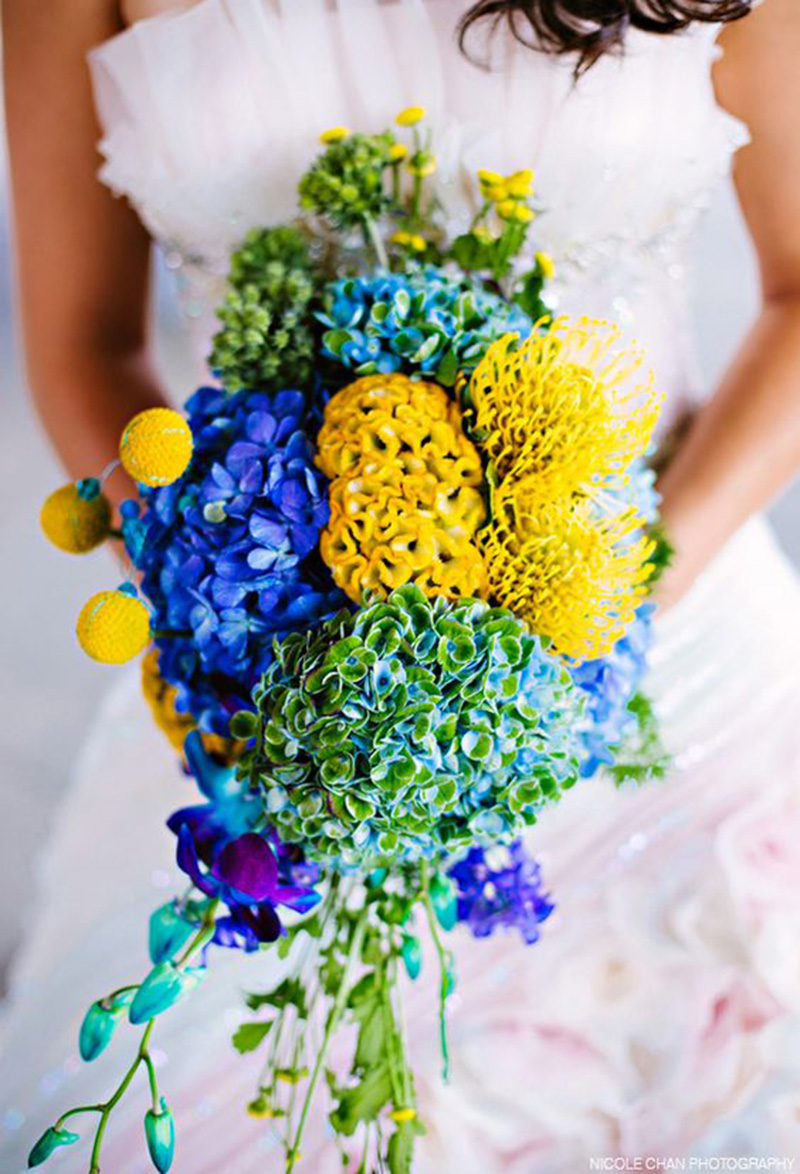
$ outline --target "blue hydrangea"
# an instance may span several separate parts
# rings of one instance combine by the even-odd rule
[[[517,306],[462,275],[455,277],[436,267],[430,266],[403,275],[383,273],[337,280],[326,288],[323,312],[317,316],[326,329],[323,339],[323,353],[358,375],[398,372],[426,375],[447,386],[454,384],[458,372],[476,366],[493,340],[511,331],[526,337],[532,329],[531,319]]]
[[[177,708],[191,713],[203,729],[226,735],[231,714],[249,705],[252,688],[271,661],[273,638],[306,629],[344,605],[344,600],[318,556],[319,533],[329,519],[325,477],[315,468],[313,448],[303,428],[307,400],[300,391],[288,390],[273,395],[243,391],[231,396],[215,388],[201,388],[185,405],[196,448],[188,472],[171,487],[142,491],[142,510],[131,502],[125,507],[123,530],[129,555],[143,573],[142,590],[152,604],[154,629],[166,633],[158,638],[160,672],[178,689]]]
[[[534,944],[540,936],[539,928],[555,908],[544,888],[540,866],[527,854],[521,841],[515,841],[506,849],[493,849],[488,853],[479,847],[472,847],[467,855],[449,870],[449,875],[457,885],[457,920],[466,923],[476,938],[489,937],[498,928],[517,928],[526,944]]]
[[[570,673],[574,682],[585,695],[586,703],[578,730],[580,745],[580,772],[583,777],[590,777],[602,766],[612,766],[616,756],[614,751],[631,731],[637,720],[629,707],[638,692],[648,667],[647,659],[652,640],[652,618],[655,606],[646,603],[639,608],[634,622],[627,633],[614,647],[608,656],[570,666]]]

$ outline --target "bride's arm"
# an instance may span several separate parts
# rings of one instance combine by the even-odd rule
[[[123,424],[140,409],[162,401],[149,358],[147,343],[150,242],[135,215],[122,201],[113,199],[96,178],[98,129],[93,109],[86,55],[89,49],[119,30],[115,0],[3,0],[4,68],[19,295],[29,383],[44,424],[65,465],[73,476],[97,474],[114,454]]]
[[[676,549],[675,565],[658,589],[661,602],[669,605],[684,592],[708,560],[747,517],[769,503],[800,469],[800,123],[800,3],[796,0],[768,0],[739,24],[728,26],[722,38],[726,55],[716,68],[715,80],[722,105],[749,124],[753,142],[738,155],[734,173],[740,200],[759,257],[763,295],[762,312],[710,403],[702,410],[661,481],[665,522]]]

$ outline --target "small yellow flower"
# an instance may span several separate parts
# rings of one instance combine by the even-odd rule
[[[491,186],[504,183],[504,177],[497,172],[486,169],[480,169],[476,174],[482,186]]]
[[[153,408],[140,413],[127,425],[121,437],[119,451],[122,465],[133,479],[152,488],[170,485],[182,476],[189,464],[193,449],[192,433],[186,421],[178,412],[165,408]]]
[[[327,145],[340,142],[349,137],[350,131],[346,126],[341,125],[337,125],[322,132],[319,137],[320,144]]]
[[[395,143],[390,149],[390,159],[394,162],[398,162],[406,158],[409,153],[409,148],[405,144],[399,143]]]
[[[276,1113],[266,1101],[258,1099],[247,1104],[247,1113],[252,1117],[259,1119],[272,1119],[284,1115],[281,1113]]]
[[[472,230],[473,234],[476,238],[484,243],[490,243],[496,239],[494,233],[485,225],[478,225]]]
[[[77,623],[77,637],[82,648],[92,659],[109,664],[122,664],[136,657],[150,643],[150,618],[146,606],[138,599],[122,590],[99,592],[88,600],[80,612]]]
[[[100,492],[99,483],[93,480],[63,486],[48,496],[40,512],[40,525],[47,539],[58,548],[69,553],[81,554],[93,550],[108,537],[111,523],[111,508],[108,499]]]
[[[394,232],[391,238],[391,242],[401,247],[406,247],[410,246],[412,239],[412,234],[404,230]]]
[[[423,152],[422,154],[412,157],[408,165],[408,169],[411,175],[420,178],[425,178],[435,173],[436,169],[436,157]]]
[[[520,223],[530,223],[534,218],[534,211],[525,204],[518,203],[514,211],[513,219]]]
[[[389,1115],[391,1120],[399,1124],[409,1122],[416,1119],[417,1113],[414,1108],[408,1107],[392,1111]]]
[[[505,199],[496,204],[496,210],[499,217],[504,220],[509,221],[515,218],[518,205],[515,200]]]
[[[413,127],[423,120],[426,115],[426,109],[421,106],[410,106],[401,111],[396,117],[396,124],[405,127]]]
[[[542,275],[547,280],[551,280],[555,274],[555,265],[551,256],[545,252],[537,251],[535,254],[535,259]]]
[[[416,252],[424,252],[427,248],[427,241],[421,234],[412,234],[409,244],[411,248]]]
[[[531,195],[534,175],[533,171],[529,169],[520,170],[507,177],[505,182],[509,194],[513,197],[522,199]]]
[[[504,182],[501,182],[484,188],[484,196],[489,200],[496,204],[505,201],[509,200],[509,194],[508,189]]]
[[[302,1067],[298,1069],[286,1068],[276,1068],[275,1075],[277,1079],[292,1085],[297,1084],[306,1077],[308,1076],[308,1068]]]

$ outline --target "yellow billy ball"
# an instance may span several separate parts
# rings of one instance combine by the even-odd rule
[[[120,458],[124,468],[134,480],[152,488],[170,485],[179,479],[185,471],[191,459],[193,448],[192,433],[185,419],[175,410],[164,408],[153,408],[139,413],[125,428],[120,441]]]
[[[121,664],[131,660],[144,650],[150,640],[150,618],[147,608],[140,600],[123,590],[109,590],[98,593],[88,600],[80,612],[77,624],[77,634],[80,645],[90,657],[102,663]]]
[[[93,550],[108,537],[111,524],[111,509],[109,501],[101,492],[99,483],[94,477],[77,483],[65,485],[49,495],[42,508],[40,515],[40,525],[47,539],[58,548],[69,553],[80,554]]]

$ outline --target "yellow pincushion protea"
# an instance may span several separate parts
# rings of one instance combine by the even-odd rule
[[[160,672],[158,649],[152,648],[142,660],[142,692],[149,706],[156,725],[164,733],[175,750],[181,753],[186,736],[198,727],[192,714],[179,712],[176,707],[177,690],[165,681]],[[205,750],[226,763],[232,763],[237,760],[244,744],[203,732],[201,736]]]
[[[490,595],[528,623],[532,630],[551,639],[555,652],[580,661],[607,655],[629,627],[648,587],[654,543],[642,533],[643,521],[633,508],[604,514],[591,499],[578,495],[556,499],[538,497],[531,481],[524,483],[509,482],[496,494],[494,519],[478,536],[487,569]]]
[[[413,582],[429,595],[464,596],[484,593],[486,580],[482,557],[473,540],[486,515],[481,491],[482,471],[479,454],[462,430],[458,409],[441,386],[395,374],[360,378],[331,398],[319,437],[318,465],[332,480],[329,495],[332,516],[321,538],[321,552],[338,585],[357,603],[367,591],[384,595],[404,583]]]
[[[644,370],[641,352],[620,347],[620,331],[609,323],[582,318],[574,321],[561,317],[545,335],[535,333],[518,345],[516,335],[505,335],[491,346],[470,379],[468,397],[472,427],[500,480],[536,478],[538,495],[555,499],[610,476],[620,475],[647,449],[660,408],[661,398],[655,389],[652,372]]]
[[[119,451],[122,465],[134,480],[151,488],[156,488],[172,484],[183,475],[191,459],[193,448],[192,433],[185,419],[175,410],[164,408],[153,408],[139,413],[126,427],[121,437]]]
[[[104,542],[110,533],[111,523],[111,507],[108,500],[101,491],[99,482],[92,478],[73,484],[64,485],[47,497],[40,514],[40,525],[45,535],[52,544],[65,552],[78,554],[89,552]]]
[[[134,658],[145,649],[150,640],[150,616],[147,608],[139,599],[123,590],[102,591],[90,598],[81,610],[77,623],[77,634],[80,645],[92,659],[109,664],[122,664]]]

